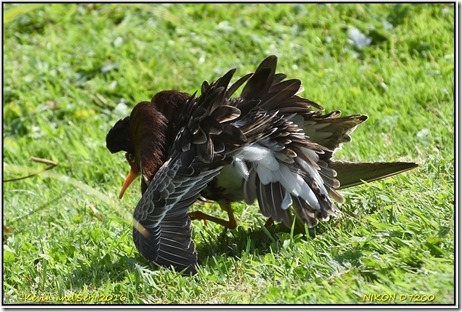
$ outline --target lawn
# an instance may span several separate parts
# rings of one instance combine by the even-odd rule
[[[3,105],[3,303],[8,304],[32,303],[217,304],[455,304],[454,121],[454,4],[69,4],[4,4]],[[256,206],[234,203],[239,228],[228,232],[215,224],[192,221],[200,265],[197,275],[189,278],[171,270],[152,266],[139,255],[132,241],[131,215],[140,197],[139,186],[131,187],[122,201],[116,198],[128,169],[123,153],[113,155],[105,148],[105,136],[116,120],[128,115],[136,103],[149,99],[159,90],[176,89],[193,93],[204,80],[214,80],[231,68],[237,68],[237,77],[254,70],[261,60],[270,53],[279,56],[279,70],[304,82],[303,96],[320,103],[327,111],[340,110],[345,114],[366,113],[370,118],[353,133],[353,141],[343,146],[334,158],[352,161],[415,161],[421,166],[414,170],[385,180],[343,190],[346,200],[340,217],[321,224],[314,230],[286,229],[279,225],[265,229],[265,220]],[[56,161],[58,166],[35,175],[48,165],[29,160],[31,156]],[[216,204],[202,204],[205,211],[223,216]],[[25,179],[8,181],[33,174]]]

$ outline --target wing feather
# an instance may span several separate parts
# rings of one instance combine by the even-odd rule
[[[218,175],[223,166],[229,164],[233,158],[228,156],[238,153],[240,149],[274,132],[274,123],[281,118],[275,112],[270,113],[258,108],[260,101],[247,100],[245,106],[249,113],[243,115],[238,105],[241,101],[234,101],[228,98],[230,93],[228,87],[234,73],[233,69],[215,82],[211,83],[203,82],[200,96],[196,99],[194,95],[181,106],[182,110],[176,122],[181,126],[168,152],[169,158],[157,171],[135,209],[134,217],[144,230],[140,231],[135,227],[133,234],[136,247],[144,257],[156,263],[166,266],[172,265],[179,269],[193,272],[197,259],[194,244],[191,237],[192,232],[190,219],[187,213],[189,208],[197,199],[202,191],[212,179]],[[254,88],[247,85],[258,85],[262,82],[253,75],[244,89],[254,92]],[[249,78],[245,77],[231,87],[236,89]],[[263,69],[270,75],[274,75],[274,67]],[[263,84],[266,89],[272,81],[267,79]],[[267,60],[270,66],[276,58]]]
[[[248,203],[257,199],[263,215],[290,226],[292,217],[289,207],[293,206],[296,216],[310,227],[315,226],[319,220],[325,220],[339,211],[333,201],[341,202],[344,198],[335,190],[342,186],[336,176],[337,169],[347,183],[353,185],[363,180],[365,167],[354,167],[355,177],[348,178],[348,167],[330,159],[340,144],[351,141],[350,135],[358,125],[368,118],[363,115],[340,117],[339,110],[323,115],[321,105],[297,95],[302,88],[299,79],[285,80],[286,76],[276,72],[277,58],[271,55],[259,65],[255,73],[246,75],[229,87],[235,70],[231,70],[215,82],[204,82],[201,87],[201,94],[197,99],[194,94],[183,106],[176,123],[181,126],[168,153],[170,159],[159,169],[135,210],[135,218],[145,230],[134,230],[135,245],[146,258],[162,265],[170,265],[192,272],[197,261],[197,257],[191,237],[191,223],[187,211],[210,181],[219,174],[224,165],[229,165],[233,159],[241,164],[242,194]],[[410,169],[413,165],[403,164],[390,171],[383,166],[375,167],[377,172],[365,178],[371,180]],[[229,97],[244,84],[240,97],[233,99]]]
[[[133,234],[136,247],[144,257],[160,265],[172,265],[181,270],[186,269],[186,272],[193,272],[197,257],[192,238],[191,222],[187,213],[190,205],[198,198],[200,193],[206,186],[220,171],[221,166],[212,170],[200,171],[196,170],[191,174],[181,174],[181,159],[177,157],[166,162],[158,171],[154,178],[155,183],[151,183],[136,207],[134,217],[148,232],[144,234],[135,229]],[[164,185],[175,190],[171,193],[167,192],[159,197],[155,197]]]

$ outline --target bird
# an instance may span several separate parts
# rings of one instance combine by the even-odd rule
[[[303,88],[300,79],[287,79],[285,74],[276,72],[277,57],[272,55],[265,58],[253,73],[246,74],[230,85],[236,69],[232,69],[212,83],[204,81],[200,88],[200,95],[171,90],[160,91],[149,100],[138,103],[128,116],[116,122],[106,135],[106,146],[112,154],[123,150],[130,169],[119,194],[120,199],[134,179],[141,175],[141,198],[134,211],[133,241],[141,255],[155,264],[191,273],[196,271],[198,257],[192,237],[191,219],[210,220],[232,230],[237,224],[230,203],[243,200],[249,204],[257,201],[261,212],[268,220],[267,224],[278,222],[290,227],[294,219],[311,228],[339,213],[337,204],[344,201],[340,189],[385,178],[417,167],[415,162],[391,162],[357,163],[333,160],[333,155],[343,143],[351,142],[351,133],[367,119],[367,115],[357,114],[343,117],[338,109],[326,114],[322,106],[299,95]],[[228,221],[197,211],[188,211],[195,201],[202,197],[216,201],[228,215]],[[241,88],[240,96],[232,96]]]

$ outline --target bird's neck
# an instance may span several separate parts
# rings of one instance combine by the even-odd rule
[[[177,121],[182,119],[178,115],[181,111],[182,106],[187,102],[190,97],[189,94],[172,90],[162,91],[158,93],[152,98],[151,103],[153,103],[157,111],[161,113],[166,119],[166,126],[167,124],[165,135],[168,146],[171,146],[181,126]]]
[[[138,104],[138,107],[132,112],[131,121],[131,131],[135,146],[135,149],[141,162],[143,178],[151,181],[158,170],[163,164],[167,160],[169,149],[172,145],[178,130],[175,121],[178,117],[179,108],[188,100],[189,94],[173,91],[162,91],[154,96],[151,102],[145,102]],[[143,192],[147,186],[142,182]]]
[[[135,153],[141,164],[141,172],[146,180],[151,181],[157,171],[160,167],[165,162],[167,145],[166,138],[167,121],[164,115],[158,111],[149,103],[145,102],[146,104],[142,106],[131,116],[131,132],[135,147]]]

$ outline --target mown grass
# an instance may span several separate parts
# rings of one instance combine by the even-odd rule
[[[24,176],[45,166],[28,160],[32,156],[55,160],[60,164],[50,171],[24,180],[3,183],[4,219],[3,236],[3,302],[7,304],[42,302],[77,303],[149,303],[198,304],[202,303],[253,304],[371,304],[421,303],[417,299],[432,298],[431,303],[455,304],[454,246],[455,240],[454,183],[454,5],[449,4],[97,4],[4,4],[3,179]],[[235,203],[239,228],[225,232],[217,225],[193,221],[194,236],[200,260],[200,271],[193,277],[185,277],[171,270],[153,267],[140,257],[132,242],[130,216],[140,196],[138,187],[131,188],[121,202],[116,199],[124,175],[128,169],[123,154],[111,155],[105,147],[105,135],[116,120],[127,115],[137,102],[148,99],[159,90],[172,89],[194,92],[204,80],[213,80],[230,68],[237,67],[239,76],[251,71],[268,54],[279,55],[279,69],[290,77],[301,79],[305,87],[304,96],[320,103],[329,111],[339,109],[346,114],[361,113],[369,115],[369,120],[355,131],[353,140],[336,154],[336,158],[354,161],[415,161],[421,165],[418,169],[386,180],[342,191],[348,200],[342,205],[342,217],[322,224],[313,231],[287,230],[280,226],[267,229],[257,207]],[[353,27],[370,38],[369,44],[360,49],[350,38]],[[217,205],[205,205],[205,210],[220,214]],[[383,295],[395,295],[394,300],[387,300]]]

